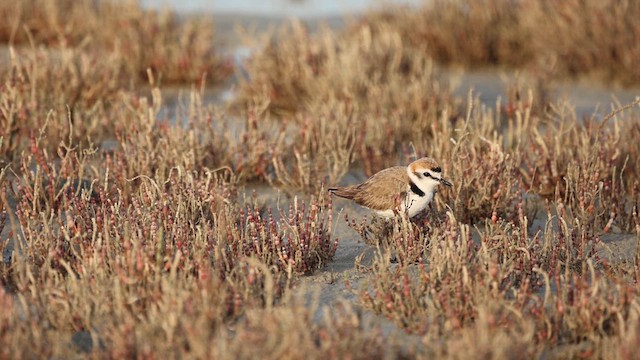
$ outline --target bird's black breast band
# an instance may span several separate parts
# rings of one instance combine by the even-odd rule
[[[410,190],[417,195],[421,197],[425,196],[425,192],[420,189],[413,181],[410,181]]]

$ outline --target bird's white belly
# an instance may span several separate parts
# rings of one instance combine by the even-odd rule
[[[425,192],[425,195],[421,197],[413,192],[409,192],[406,201],[406,209],[410,218],[415,216],[425,209],[432,200],[433,198],[433,192]]]
[[[389,209],[387,210],[376,210],[375,213],[379,216],[383,218],[391,218],[395,215],[394,214],[393,210]]]
[[[433,192],[424,193],[426,194],[421,197],[414,193],[409,191],[408,196],[405,200],[405,210],[410,218],[415,216],[419,213],[426,208],[433,198]],[[394,216],[394,212],[391,208],[387,210],[379,210],[375,211],[378,216],[385,218],[390,218]]]

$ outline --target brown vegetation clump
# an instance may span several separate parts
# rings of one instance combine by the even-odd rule
[[[244,206],[238,201],[236,184],[228,177],[210,171],[201,173],[177,165],[168,172],[124,178],[126,168],[116,166],[108,160],[97,166],[92,161],[96,155],[69,147],[54,163],[34,139],[32,152],[22,159],[21,176],[3,183],[2,204],[10,197],[16,202],[15,209],[3,209],[1,221],[13,234],[9,262],[2,261],[0,283],[11,292],[0,295],[13,316],[1,318],[0,337],[16,345],[5,349],[7,355],[18,356],[72,354],[75,350],[55,341],[82,332],[93,335],[93,349],[118,357],[139,354],[186,354],[209,343],[225,325],[238,319],[247,308],[272,307],[299,275],[308,274],[324,266],[335,254],[337,243],[331,236],[331,206],[318,199],[296,201],[289,210],[277,217],[268,210],[265,219],[255,205]],[[29,348],[22,345],[31,342],[43,345]],[[149,343],[168,346],[148,348]],[[24,321],[14,322],[20,312]],[[38,326],[48,324],[39,332]]]
[[[525,26],[533,32],[532,42],[537,54],[536,59],[539,67],[550,69],[553,73],[561,75],[578,76],[585,74],[591,74],[598,79],[607,82],[612,82],[628,86],[638,85],[640,80],[640,71],[636,65],[640,56],[640,45],[637,40],[640,36],[640,29],[637,25],[637,20],[640,15],[640,4],[633,1],[579,1],[575,0],[560,2],[546,0],[527,2],[522,9],[523,14],[532,14],[523,17]]]
[[[399,32],[403,39],[441,63],[462,65],[469,67],[503,66],[529,69],[545,77],[567,76],[572,77],[590,75],[601,81],[618,83],[624,85],[637,85],[640,80],[640,73],[635,65],[640,57],[637,39],[640,35],[636,20],[640,14],[640,7],[636,2],[622,1],[569,1],[559,2],[551,0],[523,1],[497,0],[470,2],[455,0],[438,0],[429,2],[419,9],[396,9],[373,12],[363,18],[355,27],[368,26],[372,23],[382,23]]]
[[[621,190],[610,192],[616,203],[603,199],[597,222],[600,228],[615,214],[620,227],[630,229],[629,197],[615,194],[628,194],[635,198],[634,183],[625,180],[624,189],[617,179],[623,167],[626,174],[637,171],[634,158],[623,154],[634,153],[632,137],[638,122],[630,112],[615,116],[631,120],[591,125],[576,116],[565,103],[539,105],[531,96],[521,99],[522,89],[511,90],[515,95],[504,105],[499,101],[494,109],[486,109],[475,99],[469,98],[466,110],[459,99],[453,99],[444,85],[437,78],[427,53],[420,49],[421,43],[404,34],[394,21],[369,22],[365,19],[357,26],[338,34],[325,30],[311,35],[300,23],[293,23],[280,32],[275,40],[251,58],[246,65],[248,77],[240,86],[236,106],[242,107],[259,99],[270,120],[284,119],[284,126],[291,130],[280,134],[295,134],[297,129],[312,136],[295,137],[294,148],[273,146],[274,168],[270,173],[275,183],[299,190],[312,188],[312,183],[325,180],[335,184],[351,163],[362,167],[368,176],[388,166],[406,163],[409,159],[402,155],[411,143],[418,154],[437,158],[454,181],[452,205],[460,221],[474,221],[491,216],[514,217],[517,211],[516,205],[532,193],[544,197],[565,196],[571,185],[563,181],[573,160],[582,159],[580,168],[600,175],[595,184],[606,178],[617,183],[604,188]],[[271,122],[258,121],[255,125],[256,129],[271,127]],[[328,172],[325,162],[341,165]],[[570,151],[553,155],[568,146]],[[591,144],[603,149],[592,152]],[[456,2],[450,2],[444,7],[455,6]]]
[[[553,52],[568,46],[559,38],[542,54],[536,35],[579,20],[587,10],[595,12],[592,26],[608,26],[605,9],[627,20],[635,5],[568,1],[565,5],[492,0],[465,6],[459,1],[436,1],[419,11],[393,10],[384,15],[368,15],[342,33],[324,29],[313,35],[295,21],[249,58],[232,111],[207,103],[203,88],[186,91],[172,108],[163,85],[168,79],[193,81],[222,63],[220,57],[205,57],[211,49],[211,27],[160,13],[146,12],[133,2],[35,1],[0,4],[0,12],[12,20],[0,25],[0,36],[16,44],[34,39],[32,48],[11,49],[0,73],[0,358],[145,357],[332,357],[508,358],[513,356],[610,358],[633,357],[640,327],[637,283],[640,276],[640,135],[639,100],[614,107],[607,116],[581,119],[568,101],[543,102],[517,85],[493,106],[485,106],[471,91],[467,99],[454,98],[431,59],[477,65],[496,63],[521,66],[554,64]],[[345,262],[316,277],[341,250],[336,238],[336,210],[324,186],[338,184],[350,170],[356,178],[426,155],[437,159],[452,187],[440,189],[427,213],[410,220],[401,215],[376,228],[346,212],[344,217],[364,237],[366,253],[353,259],[357,268],[335,274]],[[596,62],[586,48],[571,58],[591,69],[624,60],[614,51]],[[333,302],[333,293],[351,288],[358,296]],[[535,28],[528,22],[545,10],[550,18]],[[620,251],[611,236],[636,244]],[[570,35],[578,45],[593,32]],[[241,195],[256,184],[260,186],[253,197]],[[146,84],[126,79],[143,74]],[[312,295],[306,286],[328,291]],[[616,31],[624,31],[629,24],[621,21]]]
[[[241,82],[235,107],[241,109],[258,101],[271,120],[285,119],[285,125],[293,127],[293,138],[300,141],[292,141],[294,151],[281,151],[274,156],[277,181],[299,190],[308,189],[314,181],[304,176],[314,175],[335,184],[352,162],[360,163],[370,175],[381,166],[396,165],[397,153],[409,143],[431,135],[433,121],[444,109],[452,107],[449,91],[437,80],[430,59],[406,44],[393,29],[373,24],[349,35],[336,34],[326,29],[313,36],[297,21],[279,32],[278,41],[270,44],[261,52],[250,59],[246,65],[250,77]],[[260,121],[255,126],[266,128],[271,124]],[[297,165],[287,167],[286,162]]]
[[[0,152],[0,158],[9,161],[16,159],[22,151],[29,147],[29,138],[48,136],[39,144],[54,152],[60,142],[69,140],[86,145],[93,140],[98,142],[111,134],[107,113],[121,93],[117,80],[123,74],[117,66],[101,65],[105,57],[87,53],[74,49],[62,49],[55,54],[49,51],[33,50],[21,56],[11,49],[11,59],[8,70],[0,70],[3,76],[0,85],[0,136],[4,137]],[[69,131],[74,128],[74,134]]]
[[[476,2],[465,2],[457,0],[433,0],[419,9],[405,8],[372,12],[364,16],[362,20],[355,24],[355,28],[372,23],[382,23],[398,31],[400,35],[414,47],[428,54],[435,60],[442,63],[451,63],[469,66],[505,65],[510,66],[524,66],[535,56],[535,48],[531,41],[533,35],[532,31],[523,25],[523,19],[530,16],[526,10],[526,3],[506,0],[496,0]]]
[[[128,79],[146,80],[148,68],[159,75],[163,83],[189,83],[205,81],[217,83],[227,78],[231,71],[229,63],[215,48],[215,27],[208,19],[192,17],[180,20],[176,14],[168,11],[158,12],[142,8],[138,1],[46,0],[26,0],[0,3],[0,15],[5,20],[0,26],[0,43],[18,46],[23,44],[44,45],[49,49],[80,48],[87,52],[100,56],[103,62],[105,53],[109,56],[108,62],[121,69]]]
[[[426,235],[413,231],[411,222],[403,222],[399,228],[405,242],[418,245],[419,258],[410,255],[417,250],[399,247],[396,256],[401,259],[414,258],[413,262],[401,261],[395,266],[389,264],[389,251],[381,251],[372,265],[371,288],[361,290],[361,298],[365,306],[383,314],[409,331],[421,334],[426,348],[444,358],[483,353],[502,358],[516,349],[530,356],[539,356],[544,353],[583,354],[598,357],[620,356],[618,350],[611,346],[637,327],[638,316],[636,306],[637,290],[633,283],[636,275],[630,271],[635,265],[610,265],[599,254],[600,239],[578,222],[572,224],[558,210],[556,218],[550,218],[544,230],[538,231],[530,239],[527,229],[528,219],[522,215],[516,222],[497,220],[474,230],[467,225],[458,222],[452,214]]]
[[[444,117],[434,124],[434,137],[417,146],[421,151],[442,160],[444,172],[453,180],[450,205],[459,221],[470,222],[495,216],[513,220],[519,211],[517,205],[522,201],[534,200],[538,197],[571,204],[572,212],[581,213],[583,220],[602,230],[608,222],[626,231],[633,231],[632,211],[638,206],[638,163],[634,154],[638,154],[637,135],[639,120],[635,114],[628,110],[638,107],[638,101],[622,106],[599,121],[578,119],[574,110],[566,111],[568,104],[562,102],[551,105],[551,111],[543,115],[532,112],[530,99],[507,105],[512,111],[504,113],[499,103],[493,111],[482,108],[478,102],[470,99],[466,118],[458,118],[453,124]],[[442,210],[444,204],[442,198],[437,198]],[[525,204],[525,211],[529,212],[532,207]]]
[[[118,158],[129,170],[127,178],[143,173],[153,173],[159,168],[165,171],[178,163],[167,159],[181,159],[181,164],[189,167],[200,165],[214,168],[222,165],[227,157],[222,152],[227,143],[225,132],[216,120],[221,116],[212,108],[202,104],[201,94],[194,91],[188,109],[177,109],[177,117],[185,118],[188,126],[182,127],[169,124],[174,120],[161,113],[163,99],[151,72],[150,74],[151,89],[137,92],[124,87],[117,80],[122,74],[122,70],[115,66],[103,63],[104,57],[98,58],[93,54],[74,49],[61,49],[56,56],[47,51],[34,50],[22,56],[12,51],[11,69],[7,71],[0,88],[0,136],[5,137],[0,149],[0,159],[10,162],[18,160],[23,152],[31,147],[33,140],[38,140],[38,146],[52,155],[66,150],[60,147],[63,143],[72,146],[78,145],[85,149],[95,149],[112,147],[116,144],[128,152],[126,161]],[[183,152],[189,152],[190,156],[176,156]]]
[[[358,311],[347,304],[339,304],[330,311],[326,308],[322,320],[313,320],[314,312],[318,310],[315,304],[308,306],[295,299],[287,299],[286,306],[250,312],[234,331],[225,330],[212,346],[214,357],[222,359],[249,358],[257,357],[270,359],[293,358],[308,358],[317,359],[347,355],[360,359],[389,357],[407,355],[408,351],[403,351],[395,337],[385,336],[379,327],[370,327]],[[246,346],[249,342],[253,346]],[[304,354],[300,353],[304,348]]]

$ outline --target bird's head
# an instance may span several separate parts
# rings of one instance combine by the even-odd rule
[[[438,163],[432,158],[421,158],[411,163],[407,169],[410,179],[421,189],[426,192],[430,190],[433,191],[441,184],[451,187],[453,185],[442,177],[442,169]]]

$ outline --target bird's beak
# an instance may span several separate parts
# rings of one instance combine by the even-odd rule
[[[440,179],[439,181],[443,184],[449,187],[453,186],[452,185],[452,183],[444,179]]]

